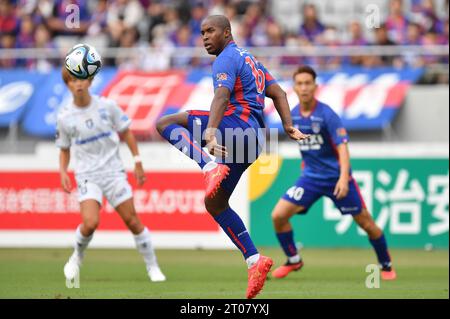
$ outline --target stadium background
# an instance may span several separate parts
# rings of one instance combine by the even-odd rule
[[[237,1],[229,0],[179,1],[126,0],[106,1],[22,0],[10,1],[0,0],[0,247],[11,248],[71,247],[74,230],[80,221],[75,194],[67,196],[60,189],[58,171],[58,151],[53,143],[56,113],[69,97],[60,77],[60,66],[65,53],[76,43],[84,42],[94,45],[103,57],[104,66],[93,83],[92,92],[114,98],[131,117],[149,179],[144,187],[135,191],[137,209],[145,224],[152,230],[156,247],[160,249],[232,248],[227,238],[207,214],[203,205],[203,182],[196,166],[162,141],[156,132],[154,123],[159,116],[188,109],[208,109],[212,96],[210,73],[211,58],[204,53],[199,34],[200,21],[208,14],[225,14],[230,18],[236,42],[252,51],[278,79],[287,92],[292,108],[298,102],[290,86],[292,72],[298,64],[310,64],[319,70],[318,98],[329,103],[341,115],[350,134],[352,165],[366,201],[377,222],[384,230],[391,248],[430,250],[437,248],[447,256],[444,266],[448,270],[448,160],[449,156],[448,83],[448,1],[433,0],[319,0]],[[271,103],[267,100],[265,113],[268,126],[279,130],[278,140],[242,179],[232,199],[232,205],[249,227],[257,245],[263,247],[278,247],[270,219],[271,208],[300,173],[300,161],[296,144],[288,141],[281,132],[280,121]],[[369,244],[362,233],[325,200],[317,203],[308,214],[294,219],[299,246],[307,248],[370,248]],[[90,247],[105,248],[133,248],[133,239],[107,204],[102,213],[100,226]],[[122,147],[122,157],[131,173],[132,160],[128,150]],[[80,12],[79,26],[73,19],[73,12]]]

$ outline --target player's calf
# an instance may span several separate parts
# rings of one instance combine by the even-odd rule
[[[144,229],[144,227],[143,225],[137,216],[133,216],[125,220],[124,221],[127,227],[133,234],[137,234],[141,233]]]

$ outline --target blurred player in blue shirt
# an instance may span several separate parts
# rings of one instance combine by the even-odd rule
[[[323,196],[329,197],[342,214],[350,214],[358,225],[366,232],[375,251],[382,270],[381,274],[383,280],[392,280],[396,278],[396,274],[392,267],[386,241],[383,232],[375,223],[367,209],[356,182],[353,177],[350,165],[348,145],[349,137],[338,115],[327,105],[315,99],[316,83],[316,73],[310,66],[301,66],[294,74],[294,88],[300,102],[291,112],[294,126],[306,134],[310,135],[309,139],[298,141],[302,158],[302,174],[295,184],[291,187],[279,201],[273,210],[272,218],[279,242],[288,259],[286,264],[274,270],[272,276],[276,278],[286,277],[290,272],[299,270],[303,267],[303,262],[295,245],[292,227],[289,221],[291,217],[300,213],[304,215],[316,201]]]
[[[284,92],[264,66],[247,51],[237,46],[233,39],[229,20],[224,16],[216,15],[207,17],[201,25],[201,32],[204,45],[209,54],[217,56],[213,66],[214,97],[209,111],[192,111],[166,116],[158,120],[157,129],[166,140],[192,159],[202,168],[206,182],[205,207],[244,256],[248,267],[248,277],[247,298],[254,298],[262,289],[273,262],[271,258],[260,255],[254,245],[246,228],[238,214],[229,205],[229,199],[243,173],[257,158],[261,150],[260,145],[264,143],[265,135],[260,129],[265,127],[263,119],[264,100],[266,96],[273,99],[276,108],[283,122],[285,131],[292,139],[300,140],[308,137],[293,127],[288,103]]]

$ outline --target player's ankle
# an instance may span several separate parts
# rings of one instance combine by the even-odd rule
[[[300,262],[301,260],[301,258],[299,254],[296,254],[296,255],[288,257],[288,263],[291,264],[295,264]]]
[[[260,257],[260,256],[259,252],[258,254],[253,255],[247,258],[246,261],[247,265],[249,269],[255,264],[257,263]]]

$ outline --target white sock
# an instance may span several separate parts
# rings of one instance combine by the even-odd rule
[[[85,249],[86,249],[89,243],[93,237],[93,234],[92,234],[88,237],[83,236],[80,230],[81,229],[81,225],[79,225],[76,230],[75,234],[76,240],[74,249],[77,254],[79,258],[83,258]]]
[[[138,235],[134,235],[135,242],[139,252],[140,252],[144,259],[146,266],[148,272],[152,267],[158,267],[157,259],[153,248],[150,233],[146,226],[143,231],[139,234]]]
[[[296,255],[291,257],[288,257],[289,264],[290,263],[299,263],[301,259],[299,254]]]
[[[212,170],[216,168],[218,164],[214,161],[211,161],[207,163],[202,169],[203,173],[205,173]]]
[[[247,258],[246,261],[247,265],[249,269],[259,260],[260,256],[260,254],[256,254],[254,255],[253,255]]]

